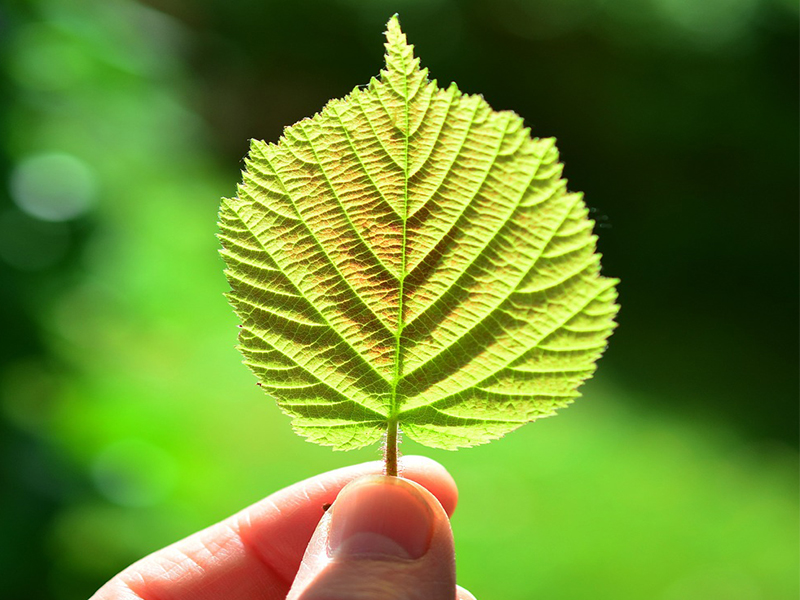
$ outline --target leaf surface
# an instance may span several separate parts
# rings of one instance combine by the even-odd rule
[[[592,227],[581,194],[568,193],[554,140],[532,138],[516,113],[493,111],[481,96],[462,94],[454,84],[444,90],[428,79],[394,17],[388,24],[385,69],[365,87],[327,104],[321,112],[286,129],[277,145],[253,140],[237,196],[223,200],[220,212],[220,236],[231,289],[229,299],[242,322],[239,347],[262,387],[293,419],[294,430],[314,441],[343,450],[370,444],[397,422],[405,434],[425,445],[450,449],[486,442],[572,402],[581,383],[592,374],[614,325],[616,280],[601,276]]]

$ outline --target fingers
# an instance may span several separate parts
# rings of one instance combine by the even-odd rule
[[[205,600],[224,598],[228,600],[284,600],[300,565],[305,550],[324,511],[323,505],[333,503],[341,489],[351,481],[366,475],[382,473],[381,462],[372,462],[341,469],[317,476],[284,489],[229,518],[143,559],[119,574],[94,595],[92,600]],[[451,477],[441,465],[423,457],[404,457],[401,462],[401,474],[428,488],[450,514],[455,509],[457,490]]]
[[[237,516],[242,539],[267,561],[280,577],[290,582],[294,579],[307,546],[324,512],[323,507],[332,504],[341,490],[350,482],[364,476],[382,474],[383,462],[377,461],[336,470],[304,481],[289,487],[250,507]],[[456,505],[458,493],[454,480],[441,465],[430,459],[419,456],[407,456],[400,460],[400,475],[423,486],[438,499],[448,515],[452,515]]]
[[[453,600],[456,595],[454,548],[448,516],[434,496],[421,486],[408,480],[393,477],[371,476],[355,481],[343,489],[330,510],[322,519],[311,541],[287,600],[375,600]]]

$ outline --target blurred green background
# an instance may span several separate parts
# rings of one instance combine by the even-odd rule
[[[537,136],[557,136],[572,189],[584,191],[597,221],[605,273],[622,278],[620,326],[583,398],[557,418],[529,425],[488,446],[446,453],[404,443],[404,452],[431,455],[454,473],[462,499],[454,520],[461,583],[482,599],[790,600],[798,598],[798,7],[791,0],[239,0],[5,0],[0,7],[0,478],[0,567],[3,597],[16,600],[86,598],[105,580],[138,557],[226,516],[283,486],[330,468],[377,458],[377,447],[344,455],[309,444],[291,433],[288,420],[258,388],[235,350],[236,321],[222,294],[227,290],[215,238],[218,197],[233,194],[250,137],[274,141],[287,126],[375,76],[382,65],[382,30],[395,11],[432,76],[522,115]]]

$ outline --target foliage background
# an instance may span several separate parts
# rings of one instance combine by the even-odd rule
[[[308,0],[303,2],[195,0],[6,0],[0,7],[0,348],[0,550],[4,597],[22,600],[84,598],[124,565],[290,483],[330,468],[377,457],[377,448],[341,455],[302,441],[256,385],[235,350],[236,320],[222,296],[226,286],[214,236],[219,196],[232,194],[250,137],[275,141],[285,127],[365,82],[381,68],[383,26],[394,11],[434,77],[484,95],[495,109],[513,109],[526,118],[536,136],[557,136],[572,189],[584,190],[597,218],[606,274],[622,278],[620,326],[585,397],[557,418],[530,425],[490,445],[448,454],[404,444],[405,453],[424,453],[446,464],[460,485],[462,500],[455,517],[460,581],[480,598],[786,600],[798,597],[798,203],[798,9],[790,0]]]

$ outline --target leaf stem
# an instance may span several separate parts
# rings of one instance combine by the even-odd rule
[[[385,475],[390,476],[398,476],[398,423],[396,419],[391,419],[387,426],[386,440],[384,450]]]

